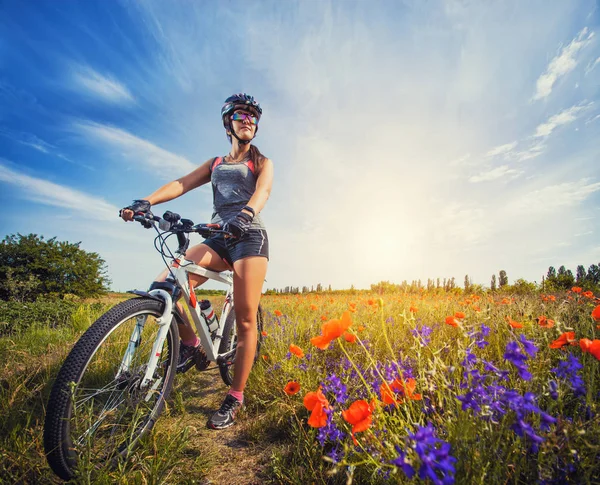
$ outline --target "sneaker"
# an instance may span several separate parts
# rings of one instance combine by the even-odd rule
[[[196,346],[187,345],[180,341],[179,356],[179,361],[175,371],[178,373],[183,373],[188,371],[196,362],[197,356],[200,352],[200,345]]]
[[[243,403],[228,393],[219,410],[215,412],[208,422],[206,427],[213,429],[223,429],[231,426],[234,422],[236,414],[243,407]]]

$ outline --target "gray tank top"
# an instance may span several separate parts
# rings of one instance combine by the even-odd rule
[[[211,223],[223,224],[236,215],[248,202],[255,192],[257,176],[253,161],[248,159],[233,163],[225,162],[223,157],[216,157],[211,164],[211,179],[213,194],[213,211]],[[259,214],[254,217],[251,227],[253,229],[266,229]]]

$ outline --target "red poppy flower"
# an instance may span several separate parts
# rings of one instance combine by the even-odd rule
[[[323,324],[321,330],[321,335],[313,338],[311,338],[311,343],[324,351],[328,347],[331,342],[341,336],[352,324],[349,311],[345,311],[340,320],[331,320]]]
[[[590,353],[596,357],[596,359],[600,360],[600,340],[596,339],[594,339],[590,345],[589,350]]]
[[[283,315],[281,311],[277,310],[275,310],[274,313],[277,317],[279,317]]]
[[[600,321],[600,305],[599,305],[595,307],[591,314],[592,318],[596,321]]]
[[[580,287],[572,287],[571,291],[575,293],[580,293],[582,292],[582,288]]]
[[[458,311],[457,311],[454,316],[459,319],[464,319],[465,317],[465,313]]]
[[[262,332],[261,330],[261,334],[263,337],[267,337],[268,335],[268,333],[267,332],[263,330]]]
[[[512,328],[523,328],[523,324],[516,321],[507,316],[508,317],[506,317],[509,324]]]
[[[372,414],[374,407],[373,403],[370,405],[366,400],[358,400],[351,404],[350,408],[342,412],[342,416],[345,421],[352,425],[352,431],[351,433],[354,444],[359,445],[355,437],[355,433],[361,432],[366,430],[372,425]]]
[[[583,352],[589,352],[591,344],[592,344],[592,340],[585,338],[581,339],[580,339],[579,343],[580,347]]]
[[[583,296],[590,299],[594,297],[594,295],[592,291],[586,291],[582,293]]]
[[[300,384],[294,381],[289,381],[284,388],[284,391],[286,394],[291,396],[297,394],[300,390],[301,387]]]
[[[348,332],[346,332],[343,334],[345,341],[346,341],[350,343],[355,343],[357,339],[356,335],[353,334]]]
[[[293,344],[290,344],[289,351],[293,354],[300,358],[303,358],[305,354],[304,353],[302,349],[298,346]]]
[[[329,409],[329,404],[326,397],[323,394],[320,388],[315,392],[308,392],[304,398],[303,403],[307,410],[312,411],[308,421],[309,426],[317,428],[324,427],[327,422],[327,416],[324,409]]]
[[[576,345],[575,338],[575,332],[565,332],[557,339],[550,344],[550,348],[557,349],[561,348],[566,345]]]
[[[410,306],[409,311],[412,313],[417,313],[418,311],[418,309],[416,307],[412,306]]]
[[[445,318],[445,323],[454,327],[458,327],[459,323],[457,319],[453,316],[449,316]]]
[[[383,383],[380,389],[381,400],[386,404],[391,404],[396,405],[403,402],[403,397],[413,400],[422,400],[422,395],[414,392],[416,387],[416,382],[414,378],[409,378],[405,380],[397,377],[392,383]]]

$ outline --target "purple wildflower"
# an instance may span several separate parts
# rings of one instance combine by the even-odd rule
[[[417,432],[409,434],[409,438],[414,441],[414,448],[420,460],[421,464],[419,468],[419,479],[429,479],[435,484],[445,485],[454,483],[454,474],[455,472],[454,463],[458,460],[450,455],[450,444],[437,438],[433,425],[429,421],[425,427],[417,426]]]
[[[398,453],[398,457],[391,461],[391,463],[401,468],[406,475],[410,479],[415,475],[415,471],[411,464],[406,461],[406,453],[396,444],[395,448]]]
[[[504,359],[512,363],[517,369],[519,375],[522,379],[527,381],[531,380],[532,376],[528,369],[527,364],[525,363],[528,358],[519,345],[519,343],[515,341],[510,341],[506,346],[504,355]]]
[[[579,372],[583,367],[579,360],[573,354],[569,354],[566,360],[561,361],[556,368],[550,369],[559,378],[570,384],[576,397],[582,397],[586,395],[586,389],[585,384],[582,378],[579,374]]]

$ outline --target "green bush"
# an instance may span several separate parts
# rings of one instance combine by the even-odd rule
[[[34,325],[38,325],[53,328],[71,323],[71,317],[81,304],[72,301],[58,300],[39,300],[34,303],[23,303],[15,301],[0,301],[0,336],[6,336],[21,332]]]

